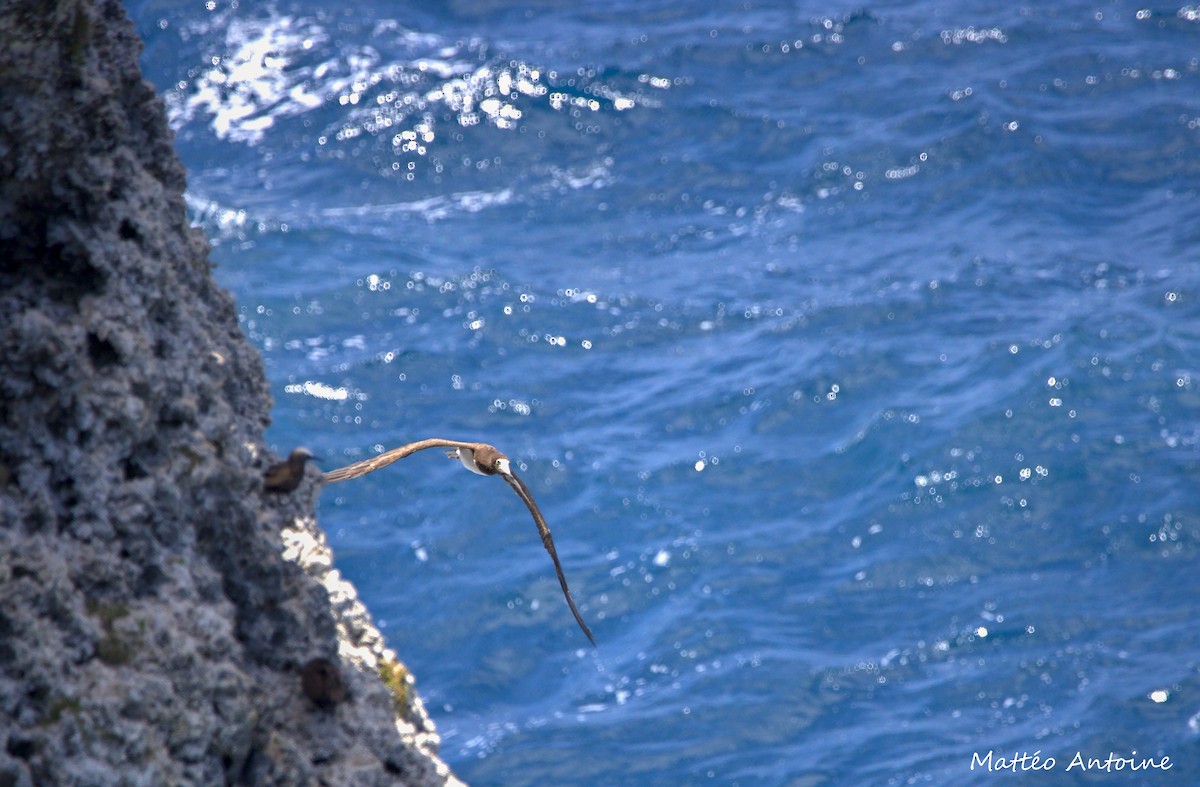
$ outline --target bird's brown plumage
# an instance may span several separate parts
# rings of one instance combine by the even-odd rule
[[[268,467],[263,476],[264,482],[264,491],[277,494],[284,494],[292,492],[299,486],[303,479],[306,461],[313,458],[313,454],[303,447],[292,450],[286,460]]]
[[[323,476],[324,481],[330,483],[356,478],[384,467],[419,451],[434,448],[454,449],[455,453],[447,453],[453,457],[461,457],[460,451],[469,451],[479,472],[486,475],[500,475],[517,494],[527,507],[540,534],[543,545],[551,557],[564,596],[577,623],[594,647],[595,641],[576,606],[569,588],[547,524],[527,487],[512,471],[510,460],[494,446],[484,443],[469,442],[432,438],[410,443],[383,453],[369,459],[327,472]]]

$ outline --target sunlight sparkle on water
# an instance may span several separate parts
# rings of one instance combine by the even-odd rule
[[[289,384],[284,387],[285,393],[296,393],[311,396],[316,398],[334,401],[345,401],[349,396],[348,390],[344,387],[333,387],[325,383],[314,381],[307,381],[302,384]]]

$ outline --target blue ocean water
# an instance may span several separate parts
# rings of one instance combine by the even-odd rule
[[[502,482],[470,475],[432,451],[324,491],[319,512],[338,561],[418,680],[457,774],[474,784],[990,784],[1001,778],[1028,783],[1200,783],[1200,487],[1200,6],[1066,1],[1040,7],[978,2],[540,2],[180,3],[151,0],[129,4],[146,44],[143,67],[165,97],[186,166],[193,219],[211,236],[219,280],[237,296],[244,331],[263,352],[277,404],[270,438],[280,453],[304,443],[334,467],[425,436],[490,441],[510,455],[548,518],[576,598],[600,645],[592,651],[572,620],[526,510]],[[1170,760],[1171,768],[1068,767],[1075,757]]]

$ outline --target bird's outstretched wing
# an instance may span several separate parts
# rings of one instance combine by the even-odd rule
[[[389,465],[414,453],[431,448],[451,448],[471,451],[474,458],[476,454],[493,457],[494,465],[478,465],[479,470],[488,475],[499,474],[510,485],[524,503],[532,516],[544,546],[552,559],[558,580],[570,609],[577,623],[592,645],[596,644],[593,636],[577,608],[568,585],[547,524],[527,487],[512,471],[509,459],[489,444],[432,438],[407,444],[362,461],[324,473],[323,478],[325,482],[330,483],[356,478]]]
[[[577,623],[592,645],[596,645],[594,638],[576,606],[569,588],[559,559],[557,555],[549,527],[524,483],[516,475],[510,473],[499,473],[504,479],[516,492],[531,513],[540,535],[544,546],[552,559],[558,579],[566,600]]]
[[[431,448],[462,448],[472,450],[482,447],[484,444],[433,438],[407,444],[362,461],[324,473],[323,480],[327,483],[353,479],[389,465],[414,453]]]

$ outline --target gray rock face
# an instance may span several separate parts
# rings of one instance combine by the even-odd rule
[[[263,496],[263,433],[271,404],[260,358],[240,333],[231,299],[211,279],[205,239],[187,223],[182,198],[185,174],[174,153],[160,102],[136,67],[140,43],[119,4],[113,0],[0,1],[0,785],[319,784],[441,784],[455,780],[436,756],[437,737],[406,674],[348,585],[338,577],[313,516],[317,472],[293,495]]]

